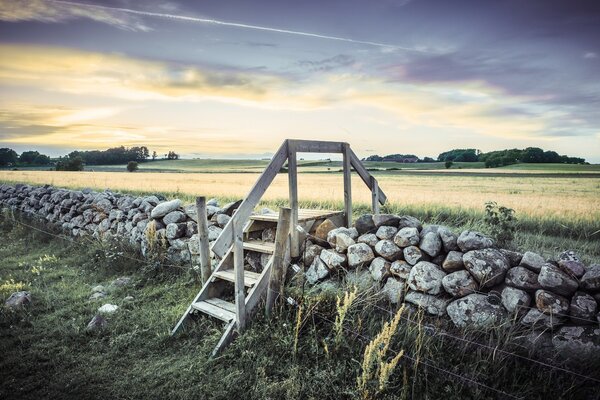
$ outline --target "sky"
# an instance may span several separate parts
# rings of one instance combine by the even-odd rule
[[[433,157],[451,148],[476,148],[483,151],[534,146],[600,163],[600,2],[593,0],[490,0],[356,0],[332,1],[120,0],[100,1],[0,0],[0,146],[21,151],[35,149],[57,157],[75,149],[104,149],[109,147],[145,145],[161,154],[173,149],[185,157],[235,158],[269,156],[285,138],[348,141],[359,156],[399,153]]]

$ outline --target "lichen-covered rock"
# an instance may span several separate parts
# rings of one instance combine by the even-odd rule
[[[319,281],[327,277],[330,273],[330,272],[326,265],[319,257],[315,257],[312,263],[308,269],[305,274],[306,279],[309,284],[314,284]]]
[[[600,352],[600,327],[563,326],[559,329],[557,333],[553,336],[552,341],[554,348],[562,354],[568,354],[579,363],[583,361],[596,361]]]
[[[542,267],[546,262],[544,258],[538,254],[530,251],[528,251],[523,254],[520,265],[529,269],[537,273],[539,273]]]
[[[580,325],[594,323],[595,316],[598,310],[598,305],[595,299],[590,294],[579,291],[572,296],[569,308],[569,312],[572,322]]]
[[[508,270],[505,279],[505,283],[509,286],[524,290],[529,290],[531,291],[541,289],[541,286],[538,281],[538,275],[532,271],[526,268],[522,267],[515,267]]]
[[[545,314],[536,308],[531,308],[523,317],[521,320],[522,324],[529,327],[540,328],[552,329],[562,324],[564,319],[556,315],[551,315]]]
[[[456,271],[464,269],[463,257],[464,253],[457,251],[450,251],[447,255],[442,264],[442,267],[445,271],[450,272]]]
[[[577,261],[581,262],[582,261],[575,251],[571,250],[567,250],[558,255],[558,261]]]
[[[455,297],[463,297],[472,293],[477,290],[478,284],[469,273],[468,271],[464,270],[459,271],[453,272],[445,276],[442,280],[442,284],[446,292]]]
[[[19,291],[11,294],[5,302],[5,307],[15,310],[23,308],[31,304],[32,302],[32,297],[30,292],[26,291]]]
[[[87,325],[85,329],[89,332],[91,332],[103,330],[107,328],[108,324],[107,320],[101,315],[97,313]]]
[[[171,223],[166,226],[166,235],[167,239],[176,239],[181,237],[185,234],[187,227],[187,225],[183,223]]]
[[[501,300],[503,305],[509,312],[511,314],[523,312],[530,306],[531,302],[531,296],[526,292],[524,290],[508,286],[506,286],[502,291],[501,296]]]
[[[492,239],[479,232],[466,230],[462,232],[459,236],[457,240],[457,244],[461,251],[465,253],[469,251],[483,249],[492,247],[493,243]]]
[[[358,231],[354,228],[350,228],[341,227],[333,229],[327,234],[327,241],[334,249],[336,245],[337,235],[342,233],[345,234],[354,240],[358,239]]]
[[[336,235],[336,244],[335,248],[338,253],[345,253],[348,248],[356,243],[354,239],[350,237],[347,233],[341,232]]]
[[[585,273],[580,280],[582,289],[595,292],[596,291],[600,291],[600,265],[596,264],[592,264]]]
[[[441,292],[442,284],[442,279],[447,275],[434,264],[425,261],[421,261],[414,266],[410,271],[407,282],[409,287],[413,290],[429,294],[436,295]]]
[[[430,232],[425,234],[421,240],[419,245],[420,249],[426,253],[431,257],[435,257],[439,254],[442,249],[442,242],[437,232]]]
[[[401,260],[397,260],[392,263],[390,267],[390,273],[394,276],[401,279],[405,280],[409,278],[408,277],[412,268],[412,266],[405,261]]]
[[[398,230],[396,227],[390,226],[380,226],[377,230],[375,234],[379,240],[391,240],[396,234]]]
[[[463,262],[465,267],[478,282],[481,287],[491,287],[504,281],[506,273],[510,267],[508,261],[504,255],[496,249],[487,248],[485,249],[469,251],[463,255]]]
[[[554,265],[547,263],[542,266],[542,267],[538,276],[538,281],[543,288],[564,296],[571,296],[576,291],[579,286],[577,280],[571,277]]]
[[[181,205],[181,200],[175,198],[175,200],[164,202],[157,205],[151,212],[151,218],[155,219],[163,217],[169,213],[178,209]]]
[[[400,229],[407,227],[411,227],[415,228],[420,231],[423,229],[421,222],[416,218],[412,216],[407,215],[399,216],[396,226]]]
[[[208,238],[211,242],[216,240],[222,232],[224,230],[218,226],[212,225],[208,227]]]
[[[405,284],[403,281],[393,278],[389,278],[386,282],[382,289],[382,293],[388,297],[390,303],[394,304],[398,304],[402,298],[403,294],[404,294]]]
[[[369,270],[374,280],[380,282],[384,281],[389,276],[389,272],[391,264],[388,261],[381,257],[377,257],[370,263]]]
[[[349,267],[353,268],[362,265],[366,265],[370,263],[375,257],[373,251],[370,246],[364,243],[358,243],[352,245],[348,247],[347,252],[348,263]]]
[[[166,226],[167,225],[171,223],[178,223],[183,222],[186,220],[186,216],[183,212],[176,210],[172,211],[163,217],[163,222]]]
[[[424,309],[428,313],[437,316],[443,316],[445,313],[450,299],[427,294],[415,291],[409,290],[405,296],[404,301],[415,305],[419,307]]]
[[[389,240],[380,240],[375,246],[375,252],[380,256],[384,258],[389,261],[394,261],[402,258],[402,251],[393,241]]]
[[[501,300],[496,296],[473,293],[450,303],[447,308],[447,313],[455,325],[462,328],[468,327],[472,328],[483,329],[498,326],[506,315],[506,312],[501,303]]]
[[[456,251],[460,250],[457,243],[458,237],[450,228],[444,226],[440,226],[437,231],[442,241],[443,247],[444,252],[447,253],[451,251]]]
[[[373,222],[376,228],[378,228],[385,225],[388,226],[398,226],[398,222],[400,218],[399,216],[391,214],[374,214],[372,217]]]
[[[347,259],[345,255],[329,249],[324,249],[320,254],[320,259],[326,264],[329,269],[334,270],[343,267],[346,263]]]
[[[573,260],[569,261],[565,260],[559,260],[558,263],[559,268],[568,274],[576,278],[581,278],[586,272],[584,264],[582,262]]]
[[[216,222],[219,227],[224,228],[231,219],[231,218],[233,218],[225,213],[218,213],[220,214],[216,214]]]
[[[415,246],[410,246],[403,249],[403,256],[406,261],[411,265],[414,265],[421,261],[425,261],[427,258],[419,248]]]
[[[518,252],[505,249],[499,249],[502,254],[507,258],[511,267],[515,267],[519,265],[520,264],[522,260],[523,254]]]
[[[379,240],[375,234],[371,233],[366,233],[358,237],[357,242],[360,243],[364,243],[372,247],[376,245]]]
[[[415,246],[419,244],[420,240],[419,232],[416,228],[412,227],[407,227],[400,229],[397,233],[394,238],[394,242],[398,247],[404,248],[410,246]]]
[[[303,259],[304,265],[311,265],[313,261],[316,257],[319,257],[321,253],[324,249],[322,246],[315,244],[311,244],[307,246],[306,247],[306,248],[302,255]]]
[[[337,226],[329,219],[325,219],[316,229],[315,233],[315,237],[316,237],[322,240],[327,240],[328,235],[330,231],[337,228]]]
[[[353,225],[360,235],[367,233],[374,232],[376,228],[375,224],[373,221],[373,215],[369,214],[365,214],[356,219]]]
[[[545,314],[562,315],[568,314],[569,308],[569,300],[559,295],[553,293],[546,290],[541,289],[535,292],[535,300],[536,306],[539,310]]]

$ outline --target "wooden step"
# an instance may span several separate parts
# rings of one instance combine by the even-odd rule
[[[260,274],[252,271],[244,270],[244,285],[248,287],[254,286],[258,281]],[[212,276],[231,282],[235,282],[235,274],[233,269],[223,270],[214,272]]]
[[[210,298],[205,300],[196,302],[192,304],[192,308],[199,311],[221,320],[227,322],[235,320],[235,304],[226,301],[218,298]]]
[[[298,222],[304,222],[308,221],[313,220],[323,219],[339,215],[343,215],[343,211],[320,210],[306,209],[298,209]],[[263,215],[256,214],[249,217],[250,220],[259,221],[278,222],[279,214],[277,213],[271,213],[267,214],[261,214]]]
[[[249,240],[251,241],[244,242],[243,245],[244,250],[259,252],[269,254],[274,254],[275,244],[274,242],[270,242],[258,240]]]

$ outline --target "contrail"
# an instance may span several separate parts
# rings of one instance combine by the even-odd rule
[[[52,3],[82,7],[93,8],[127,13],[144,16],[170,19],[197,23],[217,25],[279,33],[293,35],[322,39],[339,41],[351,43],[367,45],[384,48],[391,50],[401,50],[415,52],[426,52],[426,51],[413,48],[400,46],[378,42],[359,40],[349,38],[325,35],[314,33],[261,26],[210,19],[163,13],[150,12],[124,8],[74,2],[62,0],[46,0]]]

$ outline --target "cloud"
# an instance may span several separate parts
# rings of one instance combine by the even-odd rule
[[[583,57],[585,59],[594,59],[598,58],[598,54],[594,52],[586,52]]]
[[[108,8],[91,8],[83,4],[72,4],[43,0],[0,0],[0,20],[12,22],[31,21],[37,21],[49,23],[61,23],[71,20],[84,18],[103,23],[115,26],[121,29],[136,31],[147,31],[151,29],[137,16],[117,10]]]
[[[356,62],[355,58],[349,55],[344,54],[340,54],[335,56],[324,59],[318,60],[302,60],[298,61],[298,65],[303,68],[307,69],[311,71],[325,72],[344,67],[348,67],[354,65]]]

